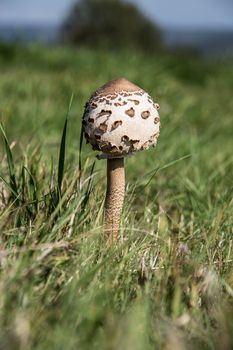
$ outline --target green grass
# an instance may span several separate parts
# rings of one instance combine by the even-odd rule
[[[233,345],[233,230],[233,191],[232,118],[233,60],[201,61],[197,59],[173,57],[165,54],[152,57],[130,52],[110,52],[32,47],[28,49],[0,46],[0,110],[3,129],[1,133],[0,200],[0,349],[199,349],[232,349]],[[123,75],[148,91],[161,106],[160,112],[162,125],[161,134],[156,148],[126,159],[126,195],[119,242],[110,248],[102,240],[103,206],[106,183],[105,174],[106,162],[94,160],[96,154],[85,143],[80,148],[80,127],[84,103],[95,89],[109,80]],[[69,108],[67,129],[64,125]]]

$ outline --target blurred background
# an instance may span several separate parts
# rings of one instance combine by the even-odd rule
[[[134,46],[144,49],[170,49],[189,52],[202,55],[233,55],[233,0],[174,0],[131,0],[127,1],[113,0],[42,0],[38,1],[26,0],[0,0],[0,40],[7,42],[41,42],[51,45],[60,44],[65,42],[76,45],[101,46],[116,48],[120,46]]]

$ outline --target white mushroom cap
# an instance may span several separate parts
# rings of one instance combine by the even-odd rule
[[[91,97],[85,108],[83,119],[83,123],[86,140],[92,145],[93,149],[98,150],[103,152],[104,156],[111,158],[121,157],[137,151],[147,149],[151,146],[155,146],[159,135],[160,121],[158,111],[159,105],[153,102],[152,98],[143,90],[124,78],[115,80],[109,82],[95,92]]]

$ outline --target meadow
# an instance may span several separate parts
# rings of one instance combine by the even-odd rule
[[[173,56],[167,53],[149,56],[141,53],[124,51],[112,52],[82,49],[5,46],[0,47],[0,116],[1,121],[0,160],[0,349],[167,349],[233,349],[233,156],[233,125],[232,121],[233,103],[233,60]],[[103,241],[103,207],[106,185],[106,160],[96,160],[96,154],[81,138],[81,121],[85,102],[96,88],[115,77],[125,77],[145,89],[160,104],[161,132],[157,147],[137,154],[126,159],[126,195],[121,224],[119,241],[110,247]]]

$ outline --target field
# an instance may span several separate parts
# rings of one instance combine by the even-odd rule
[[[55,48],[0,46],[0,111],[2,124],[0,158],[0,349],[146,349],[233,349],[233,214],[233,161],[232,146],[233,126],[232,121],[233,61],[224,59],[208,60],[164,54],[149,57],[137,52],[109,52]],[[147,90],[159,104],[162,127],[157,147],[137,154],[126,159],[126,195],[119,242],[110,247],[103,241],[103,207],[106,184],[106,160],[97,161],[89,145],[80,142],[80,128],[84,104],[94,90],[109,80],[123,76]],[[67,130],[63,127],[68,113]]]

